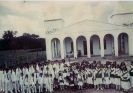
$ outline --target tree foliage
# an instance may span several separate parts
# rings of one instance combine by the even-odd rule
[[[45,45],[45,40],[44,38],[40,38],[39,35],[32,34],[26,33],[25,32],[22,36],[16,37],[17,31],[13,31],[7,30],[9,31],[4,31],[4,33],[2,39],[0,39],[0,51],[5,50],[13,50],[28,49],[35,49],[46,50]]]

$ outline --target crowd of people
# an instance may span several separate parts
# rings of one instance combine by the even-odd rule
[[[41,62],[26,64],[23,66],[18,66],[15,68],[12,67],[4,69],[5,68],[0,68],[0,91],[6,93],[10,92],[11,93],[15,92],[16,93],[20,92],[21,93],[34,93],[39,92],[39,93],[43,92],[50,93],[54,92],[57,90],[67,90],[69,91],[74,90],[91,89],[93,88],[98,90],[109,89],[114,89],[118,91],[125,91],[123,92],[133,91],[133,62],[131,62],[130,66],[127,66],[124,61],[119,64],[116,61],[112,62],[107,61],[104,65],[101,61],[96,61],[90,62],[86,60],[84,60],[81,62],[72,62],[70,58],[68,62],[67,61],[66,63],[64,59],[62,60],[58,60],[52,61],[48,60],[47,62]]]

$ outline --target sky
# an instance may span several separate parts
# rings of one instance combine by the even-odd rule
[[[133,2],[131,1],[125,2],[127,1],[122,2],[124,1],[0,1],[0,38],[2,38],[3,32],[9,30],[16,31],[18,32],[17,35],[18,36],[22,35],[24,33],[36,34],[40,36],[41,38],[45,38],[45,31],[44,20],[58,19],[61,18],[65,21],[64,25],[65,27],[84,20],[86,19],[109,23],[110,23],[110,16],[113,14],[131,12],[133,12]]]

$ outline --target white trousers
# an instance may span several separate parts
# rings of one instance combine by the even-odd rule
[[[40,84],[39,87],[39,92],[43,92],[43,84]]]
[[[35,84],[31,86],[31,89],[33,93],[36,93],[37,91]]]
[[[26,91],[26,93],[31,93],[30,88],[30,86],[29,85],[25,85],[24,88]]]
[[[49,91],[52,92],[53,90],[53,84],[49,84]]]
[[[17,82],[15,80],[13,84],[13,88],[15,91],[15,93],[17,93]]]
[[[21,93],[25,93],[24,84],[20,84],[21,92]]]

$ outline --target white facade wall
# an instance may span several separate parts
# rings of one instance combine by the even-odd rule
[[[126,51],[129,51],[129,55],[132,56],[133,56],[133,43],[132,45],[133,40],[132,36],[133,32],[133,29],[132,29],[128,27],[124,27],[107,24],[94,22],[84,21],[82,22],[77,24],[69,27],[67,27],[63,29],[53,33],[49,34],[46,35],[46,43],[47,59],[50,60],[52,59],[52,49],[48,48],[51,46],[51,40],[54,38],[58,38],[60,41],[60,45],[64,45],[64,47],[67,47],[67,50],[69,53],[71,45],[68,43],[67,42],[68,46],[65,46],[66,42],[65,45],[63,41],[66,37],[71,37],[73,41],[74,57],[76,57],[76,41],[79,36],[85,36],[87,43],[87,53],[88,53],[87,57],[91,58],[90,53],[90,39],[92,39],[94,44],[93,47],[93,54],[96,55],[101,55],[102,57],[107,54],[110,54],[112,51],[113,46],[114,46],[115,52],[115,56],[118,56],[118,38],[119,34],[123,33],[127,33],[128,35],[128,44],[129,44]],[[106,39],[108,40],[106,42],[107,46],[107,50],[104,50],[103,44],[104,40],[104,36],[108,34],[112,34],[114,38],[114,42],[111,42],[111,38],[107,37]],[[61,54],[61,58],[64,58],[65,52],[66,49],[62,47],[60,50]],[[82,47],[83,43],[79,47],[80,50],[81,48],[81,52],[84,54],[82,51],[83,51]],[[98,35],[98,37],[92,38],[90,37],[94,35]],[[99,48],[99,40],[100,40],[101,51]],[[112,29],[114,30],[109,30]],[[82,38],[81,40],[83,41]],[[126,32],[125,30],[126,28]],[[81,42],[80,40],[79,42]],[[63,54],[64,52],[64,56]],[[99,39],[98,38],[99,36]]]
[[[46,21],[45,24],[45,28],[46,34],[49,30],[50,33],[61,29],[64,27],[64,21],[62,20],[57,20],[55,21]]]

